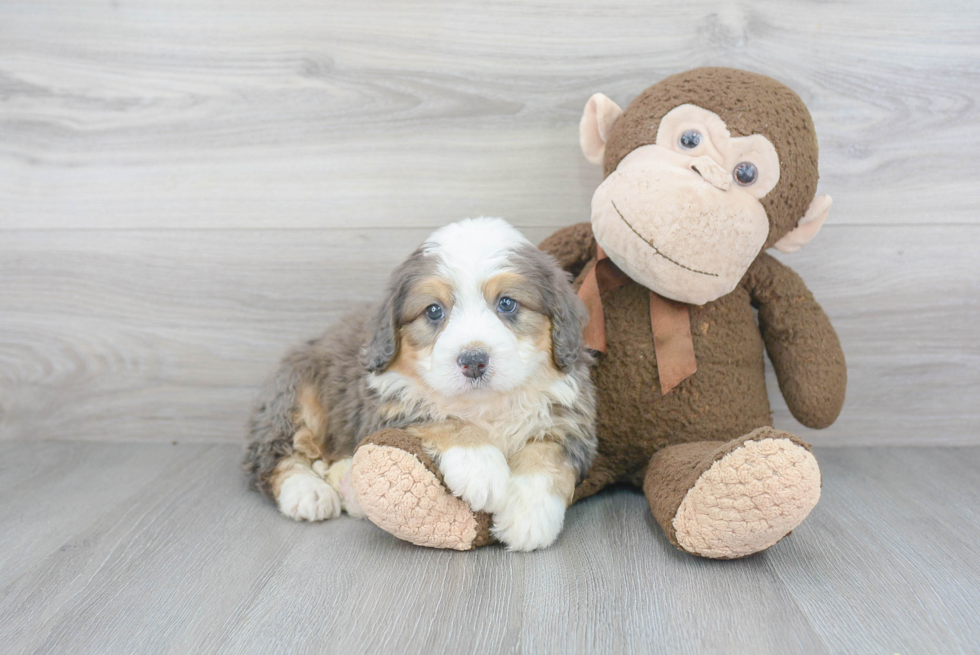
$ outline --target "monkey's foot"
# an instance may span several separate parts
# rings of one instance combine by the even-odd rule
[[[450,493],[436,465],[424,451],[421,442],[402,430],[386,429],[366,437],[354,453],[350,477],[355,500],[369,520],[384,530],[401,539],[420,546],[460,550],[469,550],[493,542],[490,532],[491,516],[483,512],[475,512],[463,501]]]
[[[665,449],[654,457],[644,487],[656,516],[658,500],[661,514],[658,518],[673,543],[686,552],[705,557],[723,559],[739,558],[767,549],[787,535],[803,521],[819,500],[821,483],[820,467],[804,441],[788,433],[764,427],[732,442],[688,444]],[[676,511],[664,513],[666,496],[673,495]],[[662,480],[672,478],[675,484],[657,485],[656,476]],[[678,467],[685,459],[688,465]]]

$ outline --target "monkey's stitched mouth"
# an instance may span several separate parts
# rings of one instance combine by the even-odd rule
[[[629,227],[632,232],[654,250],[655,253],[677,266],[689,271],[699,274],[712,277],[720,277],[717,274],[698,270],[685,265],[671,258],[658,249],[656,245],[650,240],[639,233],[633,225],[625,218],[616,205],[614,201],[610,201],[614,209],[624,223]]]

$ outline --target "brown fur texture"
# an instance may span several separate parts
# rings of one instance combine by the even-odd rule
[[[765,382],[763,347],[767,348],[792,415],[807,427],[822,428],[832,424],[843,406],[847,370],[839,342],[830,322],[798,275],[763,252],[734,292],[701,307],[691,306],[691,329],[699,370],[664,397],[661,393],[649,317],[649,291],[636,283],[602,293],[607,335],[607,352],[600,356],[592,374],[596,385],[598,452],[590,472],[576,490],[576,501],[592,494],[617,481],[642,486],[651,457],[668,446],[705,442],[712,451],[772,422]],[[596,246],[586,223],[559,230],[540,246],[571,268],[572,253],[593,254]],[[581,271],[576,286],[595,262],[590,260]],[[758,324],[752,309],[758,308]]]
[[[772,422],[765,383],[763,349],[767,347],[791,413],[807,427],[822,428],[833,423],[842,408],[847,372],[835,331],[799,276],[767,254],[761,254],[734,292],[703,306],[690,306],[691,330],[699,371],[665,396],[661,394],[649,313],[649,291],[636,283],[602,293],[607,335],[607,352],[600,356],[593,373],[598,402],[597,420],[598,452],[589,474],[577,490],[576,499],[583,498],[614,482],[642,483],[647,464],[654,453],[668,445],[701,441],[728,441]],[[568,244],[569,239],[581,240],[585,234],[579,225],[559,231],[540,245],[549,252],[554,243],[559,251],[594,252],[594,243]],[[578,284],[592,265],[591,261],[579,275]],[[752,307],[759,309],[758,325]]]
[[[682,501],[701,476],[716,462],[743,445],[746,441],[770,438],[784,438],[810,452],[810,446],[796,436],[768,427],[762,427],[740,438],[726,442],[716,441],[703,441],[673,445],[660,450],[652,458],[642,486],[654,516],[661,525],[665,525],[666,536],[672,543],[676,543],[676,532],[672,522]]]
[[[377,394],[368,387],[361,358],[373,308],[364,307],[351,314],[335,329],[290,351],[271,380],[264,388],[251,419],[249,446],[243,465],[251,486],[274,500],[275,496],[270,479],[279,461],[297,451],[312,459],[316,453],[327,463],[351,456],[357,443],[365,436],[388,425],[406,425],[412,420],[397,413],[386,418],[379,415]],[[310,429],[306,419],[316,424],[316,431]]]
[[[762,134],[774,145],[780,160],[780,181],[761,201],[772,225],[764,248],[768,248],[796,226],[805,213],[816,192],[818,177],[818,148],[814,126],[807,108],[795,92],[772,78],[741,70],[709,67],[695,69],[671,76],[648,88],[630,103],[614,126],[606,146],[603,168],[606,176],[615,170],[621,160],[635,148],[655,143],[660,120],[668,111],[682,104],[692,104],[715,113],[724,121],[733,137]]]
[[[636,282],[601,292],[607,343],[593,370],[598,402],[597,426],[598,452],[590,472],[576,489],[576,501],[617,482],[643,486],[655,517],[673,543],[679,547],[673,524],[678,508],[713,462],[759,437],[761,427],[771,439],[784,440],[808,454],[806,443],[787,433],[774,431],[765,383],[763,348],[767,349],[789,409],[807,427],[822,428],[832,424],[843,407],[847,370],[838,337],[826,316],[798,275],[764,252],[759,254],[733,292],[700,306],[690,305],[690,325],[698,370],[666,395],[661,394],[650,316],[650,291]],[[794,228],[814,197],[817,183],[817,145],[813,125],[806,108],[795,93],[771,78],[732,69],[706,68],[669,77],[638,95],[614,125],[605,149],[604,170],[608,176],[632,149],[655,142],[659,120],[675,106],[689,103],[720,115],[733,136],[765,135],[776,148],[781,165],[779,182],[761,201],[771,222],[766,248]],[[564,227],[540,245],[576,276],[576,288],[595,263],[596,243],[589,223]],[[815,502],[812,488],[804,490],[811,500],[793,505],[799,522]],[[733,557],[751,553],[718,555],[696,552],[704,556]]]

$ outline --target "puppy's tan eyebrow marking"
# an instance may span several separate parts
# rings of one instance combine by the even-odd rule
[[[512,272],[505,272],[494,276],[485,281],[482,286],[482,291],[487,303],[493,305],[502,296],[508,296],[529,308],[536,311],[541,311],[542,307],[541,292],[525,276]]]
[[[413,320],[419,316],[434,300],[441,304],[447,312],[451,309],[453,302],[453,286],[446,280],[436,277],[430,277],[421,281],[412,288],[406,296],[402,309],[403,319],[407,321]]]

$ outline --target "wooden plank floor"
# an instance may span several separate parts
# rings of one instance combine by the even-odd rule
[[[652,520],[641,495],[625,489],[604,493],[571,508],[564,534],[551,550],[515,555],[495,546],[467,554],[420,549],[398,541],[368,523],[346,517],[316,525],[292,523],[246,487],[236,465],[239,449],[234,445],[55,442],[27,443],[0,443],[0,649],[5,653],[159,653],[230,652],[261,653],[850,653],[968,653],[980,650],[980,548],[980,448],[886,448],[818,449],[825,479],[822,501],[801,528],[766,554],[725,563],[694,558],[671,549]]]

